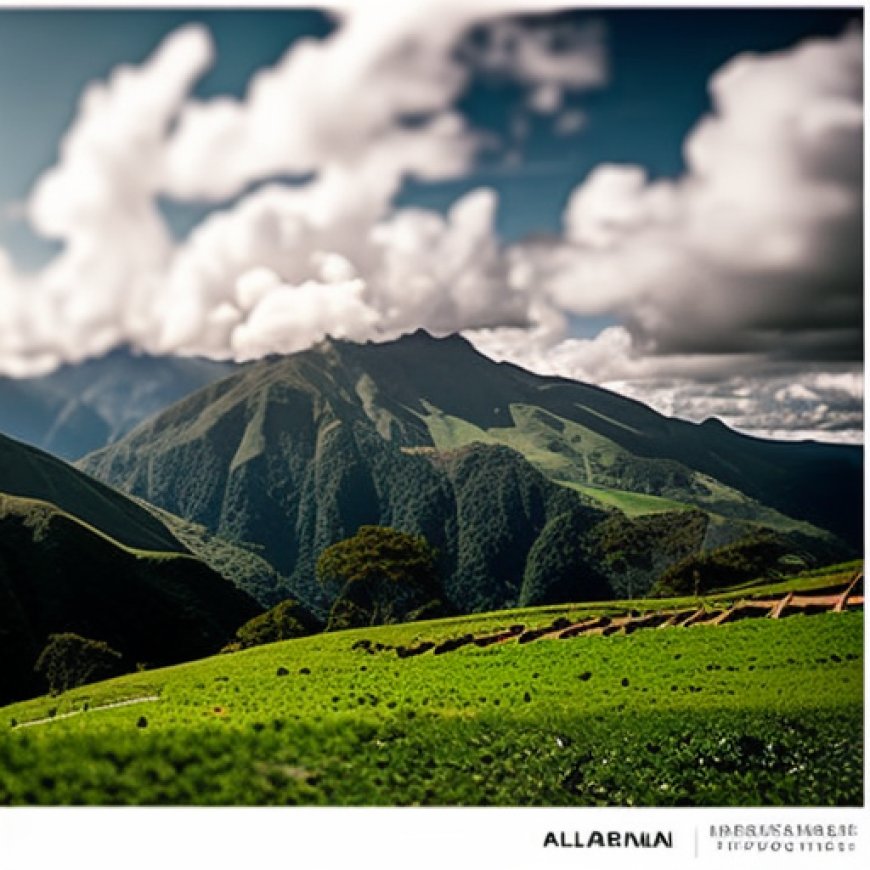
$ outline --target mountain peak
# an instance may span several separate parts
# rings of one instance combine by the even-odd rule
[[[468,345],[471,344],[459,333],[449,333],[441,336],[433,334],[421,327],[411,333],[402,337],[417,340],[426,340],[441,343],[456,343]]]
[[[434,347],[438,346],[445,347],[461,347],[473,350],[473,345],[459,333],[450,333],[443,335],[436,335],[421,327],[412,332],[404,333],[397,338],[384,344],[424,347],[422,346]],[[376,344],[381,342],[367,342],[367,344]]]
[[[333,352],[346,348],[361,347],[402,346],[432,346],[453,346],[473,349],[473,345],[459,333],[450,333],[443,335],[436,335],[420,327],[411,332],[406,332],[395,338],[387,339],[370,339],[363,342],[334,336],[327,334],[319,341],[312,345],[310,349],[323,352]],[[283,355],[278,354],[265,357],[269,359],[282,359]]]

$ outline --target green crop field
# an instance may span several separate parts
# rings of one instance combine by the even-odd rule
[[[625,805],[850,805],[862,802],[863,612],[741,621],[731,625],[640,630],[632,634],[504,643],[400,658],[393,647],[494,629],[516,623],[545,625],[555,616],[602,611],[586,604],[316,635],[125,677],[0,709],[0,804],[37,804]]]

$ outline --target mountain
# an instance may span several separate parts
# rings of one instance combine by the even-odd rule
[[[189,393],[236,370],[237,365],[195,358],[157,357],[136,354],[122,347],[102,357],[88,360],[76,365],[67,365],[48,375],[21,379],[0,377],[0,432],[39,447],[65,459],[74,459],[117,440],[141,422]]]
[[[65,462],[42,451],[0,435],[0,494],[49,504],[128,548],[167,553],[185,552],[184,548],[165,526],[146,509],[110,487],[87,476]]]
[[[123,654],[129,669],[139,663],[163,665],[215,653],[242,623],[262,610],[254,601],[190,553],[154,515],[131,500],[43,452],[0,436],[0,661],[0,704],[44,690],[32,669],[50,634],[70,632],[105,642]]]
[[[698,550],[728,545],[761,525],[807,553],[847,551],[860,537],[862,452],[854,448],[766,442],[736,434],[717,421],[699,425],[666,418],[643,405],[600,388],[492,362],[457,335],[438,340],[421,331],[389,343],[364,345],[332,340],[292,356],[266,359],[192,394],[140,426],[118,442],[84,458],[79,465],[89,473],[263,556],[286,581],[284,590],[323,616],[331,601],[313,578],[318,553],[365,525],[385,525],[423,536],[440,551],[446,601],[461,612],[594,596],[643,593],[666,567]],[[641,502],[635,518],[608,505]],[[850,541],[845,548],[832,533]]]

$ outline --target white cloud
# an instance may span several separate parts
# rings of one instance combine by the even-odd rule
[[[464,3],[408,3],[375,13],[352,6],[343,10],[341,26],[325,39],[295,42],[273,68],[261,71],[252,79],[242,102],[223,97],[185,105],[168,147],[165,191],[172,196],[218,200],[232,196],[256,179],[283,174],[301,174],[339,167],[383,172],[384,159],[376,166],[366,159],[369,151],[390,144],[388,173],[397,180],[388,191],[394,193],[402,176],[412,174],[431,179],[455,176],[468,169],[478,141],[452,112],[452,106],[468,84],[472,71],[478,68],[512,78],[530,89],[532,103],[548,113],[559,107],[563,89],[578,90],[601,85],[606,77],[603,38],[599,27],[524,26],[502,21],[481,24],[486,49],[455,50],[469,29],[497,11],[504,13],[511,3],[497,7],[487,0],[470,0]],[[405,118],[427,118],[431,122],[419,128],[405,126]],[[423,148],[425,161],[416,152]]]
[[[714,112],[700,121],[686,139],[687,174],[675,181],[649,181],[642,167],[601,165],[573,192],[565,212],[565,238],[516,248],[513,256],[529,260],[530,283],[539,286],[559,308],[582,315],[609,313],[623,319],[637,349],[648,354],[760,353],[804,358],[843,353],[843,331],[852,330],[852,357],[860,355],[861,309],[861,238],[862,33],[854,28],[836,39],[810,40],[789,51],[768,55],[739,55],[715,75],[711,83]]]
[[[445,217],[424,210],[406,209],[372,229],[371,238],[378,260],[368,280],[386,315],[387,324],[394,330],[409,330],[422,323],[437,333],[508,323],[525,323],[528,300],[509,286],[508,265],[499,246],[493,226],[497,200],[494,191],[479,188],[458,200]]]
[[[27,206],[35,230],[62,242],[63,252],[31,278],[4,267],[0,292],[7,305],[0,321],[0,370],[22,373],[97,354],[124,340],[153,352],[197,352],[221,357],[263,349],[272,335],[275,349],[287,347],[264,322],[267,312],[288,322],[294,306],[300,311],[292,346],[316,340],[323,331],[387,335],[422,324],[444,331],[524,320],[524,302],[506,286],[504,261],[492,228],[495,196],[485,191],[460,200],[447,218],[414,210],[392,213],[390,203],[408,176],[431,181],[465,174],[483,140],[453,107],[480,65],[478,56],[457,51],[474,24],[485,32],[502,27],[496,16],[510,9],[545,11],[527,3],[476,0],[450,4],[428,2],[362,12],[358,6],[344,7],[337,28],[326,39],[296,41],[274,67],[256,73],[243,99],[190,100],[189,90],[213,59],[207,31],[194,25],[171,34],[144,65],[117,69],[105,83],[90,84],[62,145],[58,163],[40,177]],[[602,49],[593,36],[581,34],[565,48],[552,39],[549,25],[537,23],[532,37],[520,26],[516,76],[528,90],[552,84],[577,90],[599,80]],[[214,201],[243,193],[236,205],[211,212],[180,246],[173,242],[157,205],[157,196]],[[257,305],[242,306],[235,292],[259,269],[274,273],[280,286]],[[334,268],[341,258],[364,284],[349,296],[340,269],[323,269],[323,256]],[[276,183],[272,175],[311,174],[311,181],[297,185]],[[245,194],[248,185],[272,179],[272,183]],[[314,316],[319,291],[324,312]]]
[[[503,328],[471,332],[467,335],[480,351],[496,359],[509,361],[541,373],[557,375],[594,383],[631,382],[645,382],[662,377],[707,379],[715,378],[732,370],[762,366],[765,361],[762,355],[736,361],[728,354],[691,354],[647,355],[638,348],[630,332],[622,325],[606,327],[594,338],[572,338],[567,335],[567,320],[560,312],[539,303],[533,313],[538,325],[532,330]]]
[[[328,334],[334,337],[361,340],[368,337],[378,321],[380,314],[366,304],[363,297],[365,285],[359,278],[325,284],[309,280],[298,286],[277,284],[257,303],[245,321],[233,329],[230,337],[235,357],[242,360],[257,358],[271,352],[291,353],[308,347]]]
[[[140,300],[154,274],[164,269],[173,246],[154,201],[163,171],[164,142],[168,127],[190,85],[211,61],[211,43],[204,29],[193,26],[174,32],[142,67],[118,67],[106,83],[93,83],[84,91],[76,118],[61,143],[58,163],[39,178],[27,205],[30,220],[37,232],[63,242],[63,251],[37,276],[21,276],[7,265],[0,276],[0,297],[4,302],[0,323],[0,371],[20,373],[45,370],[63,361],[73,361],[103,352],[129,337]]]
[[[252,181],[281,174],[318,172],[329,166],[354,167],[364,163],[369,150],[392,140],[396,174],[421,169],[437,177],[467,169],[470,147],[458,166],[449,153],[437,155],[433,147],[443,126],[436,125],[416,131],[401,130],[401,120],[408,115],[438,116],[447,113],[467,81],[468,71],[453,58],[450,49],[474,17],[474,9],[445,15],[436,27],[431,27],[432,6],[407,4],[389,14],[369,15],[347,10],[340,27],[325,39],[295,41],[275,67],[260,71],[253,77],[242,102],[223,97],[205,102],[190,102],[182,111],[167,150],[166,193],[177,197],[219,200],[237,193]],[[423,167],[413,153],[418,142],[426,147],[429,159]],[[448,153],[456,144],[452,129],[439,143]]]
[[[841,358],[860,358],[861,260],[862,35],[856,30],[770,55],[740,55],[711,79],[712,113],[698,122],[685,141],[686,173],[676,180],[650,181],[641,167],[607,165],[596,168],[568,199],[562,236],[501,246],[494,227],[496,194],[472,190],[443,215],[419,209],[392,209],[391,202],[409,176],[436,181],[466,174],[485,140],[454,108],[474,75],[509,78],[524,89],[527,107],[552,117],[553,130],[568,135],[584,125],[583,113],[563,107],[565,92],[600,86],[608,77],[602,30],[497,19],[509,7],[485,0],[408,4],[371,14],[346,6],[336,30],[324,40],[295,42],[273,68],[256,74],[243,99],[190,100],[190,88],[213,59],[209,35],[196,26],[176,32],[141,66],[118,69],[107,82],[90,85],[62,145],[58,163],[39,179],[27,207],[35,229],[63,243],[63,252],[37,275],[19,275],[0,251],[0,371],[22,375],[95,354],[125,340],[150,351],[245,357],[306,347],[326,334],[383,339],[423,325],[437,333],[467,330],[482,350],[532,368],[597,382],[646,385],[694,379],[695,393],[661,388],[686,415],[707,406],[710,384],[773,368],[781,375],[813,362],[816,381],[778,382],[782,405],[826,405],[829,418],[845,421],[862,396],[855,365],[843,367]],[[156,204],[158,195],[216,202],[240,194],[238,202],[215,209],[178,245],[170,236]],[[570,338],[567,315],[609,317],[617,323],[593,339]],[[756,382],[733,383],[727,413],[738,420]],[[307,182],[289,186],[273,178],[286,173],[311,175]],[[808,424],[810,409],[792,424]]]
[[[444,334],[472,327],[526,322],[527,297],[509,287],[508,266],[492,227],[497,201],[493,191],[479,188],[457,201],[446,216],[420,209],[404,209],[374,224],[368,213],[333,214],[325,224],[316,218],[322,211],[321,195],[330,197],[329,189],[314,185],[301,189],[269,187],[247,197],[234,208],[211,216],[199,226],[171,263],[164,284],[153,296],[153,319],[161,324],[159,334],[141,337],[146,348],[159,354],[177,349],[209,355],[253,355],[253,349],[286,351],[287,345],[267,323],[265,313],[276,313],[275,303],[259,308],[280,287],[307,287],[306,296],[281,292],[280,322],[288,323],[294,300],[299,304],[300,321],[291,331],[293,348],[307,346],[302,337],[309,330],[308,345],[328,334],[377,339],[396,336],[422,325]],[[354,295],[360,304],[337,305],[328,287],[344,287],[359,278]],[[210,326],[211,311],[223,306],[222,330]],[[319,318],[310,314],[318,299],[319,292],[324,310]],[[226,315],[227,305],[237,312],[235,323]]]

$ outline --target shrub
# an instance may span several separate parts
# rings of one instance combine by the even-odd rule
[[[122,655],[104,642],[86,638],[72,633],[50,634],[48,642],[35,663],[34,670],[45,678],[50,692],[56,694],[84,684],[110,678],[124,672]]]
[[[237,630],[236,635],[240,649],[313,634],[321,630],[322,626],[310,613],[293,599],[287,599],[264,613],[248,621]]]

